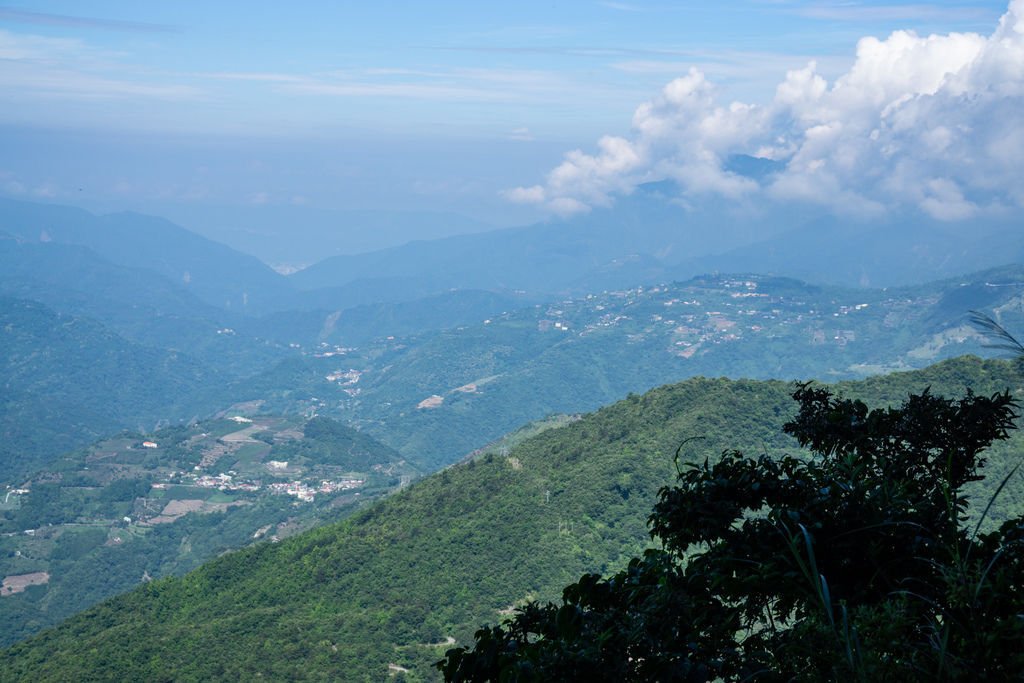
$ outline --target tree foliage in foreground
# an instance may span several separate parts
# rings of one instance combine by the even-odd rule
[[[651,535],[662,543],[610,578],[588,574],[564,590],[561,605],[529,603],[504,625],[479,629],[474,647],[451,649],[438,665],[447,681],[530,680],[788,681],[793,680],[1021,680],[1024,666],[1024,516],[981,534],[986,508],[969,516],[965,485],[983,479],[984,450],[1014,429],[1017,405],[1008,393],[948,400],[924,391],[896,408],[875,409],[804,384],[794,394],[800,412],[783,429],[812,451],[813,457],[751,458],[729,451],[716,464],[692,465],[679,474],[677,486],[663,488],[649,520]],[[1017,468],[996,488],[997,497]]]

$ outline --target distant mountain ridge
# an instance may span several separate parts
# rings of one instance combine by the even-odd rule
[[[488,224],[457,213],[419,210],[342,210],[320,209],[304,205],[279,205],[271,204],[227,207],[179,205],[155,208],[152,213],[164,214],[193,231],[231,246],[239,251],[256,256],[274,267],[307,265],[332,255],[369,252],[404,243],[414,239],[435,239],[454,234],[464,234],[494,229]],[[288,232],[282,232],[281,226],[288,226]]]
[[[332,256],[286,278],[256,259],[161,219],[132,213],[99,216],[69,207],[0,199],[0,231],[27,243],[80,245],[116,266],[149,270],[188,291],[210,305],[239,314],[254,315],[293,310],[336,310],[366,304],[407,302],[457,289],[476,289],[545,299],[688,278],[707,272],[756,272],[798,278],[814,283],[879,287],[909,285],[1024,260],[1024,236],[1016,217],[982,216],[972,222],[946,223],[918,215],[893,214],[869,219],[843,218],[809,209],[788,212],[750,209],[720,199],[684,206],[673,182],[663,181],[642,185],[612,206],[574,217],[518,227],[412,242],[397,247],[347,256]],[[758,166],[746,170],[751,173],[772,172]]]
[[[0,231],[27,242],[78,245],[88,248],[107,261],[120,266],[149,269],[183,286],[208,303],[225,309],[246,310],[261,310],[280,302],[290,289],[287,280],[254,257],[242,254],[224,245],[214,242],[163,219],[134,213],[123,213],[100,216],[72,207],[0,199]]]
[[[197,359],[216,365],[230,375],[253,372],[283,357],[287,351],[253,339],[243,339],[237,334],[216,334],[237,326],[245,317],[205,302],[188,289],[149,269],[117,265],[101,257],[88,247],[72,244],[28,242],[0,232],[0,295],[38,301],[60,313],[97,320],[128,340],[152,347],[176,349]]]
[[[195,298],[208,310],[212,307],[224,312],[219,317],[228,324],[234,316],[258,316],[285,311],[338,310],[362,305],[411,301],[424,295],[437,296],[455,289],[473,289],[469,284],[448,285],[449,279],[432,275],[380,277],[371,272],[348,279],[340,285],[298,291],[290,277],[285,277],[256,259],[160,218],[130,212],[98,216],[84,210],[66,206],[0,199],[0,258],[16,262],[11,272],[0,278],[0,284],[17,280],[43,281],[70,290],[84,290],[89,283],[94,291],[137,303],[144,292],[163,299]]]
[[[663,181],[639,186],[631,196],[620,198],[614,206],[569,218],[520,227],[409,244],[377,252],[328,258],[289,277],[298,288],[349,287],[359,283],[395,294],[406,286],[409,296],[420,296],[452,287],[523,290],[533,295],[561,296],[692,277],[707,272],[754,272],[799,278],[809,282],[858,287],[881,287],[911,285],[1024,260],[1024,236],[1017,216],[990,216],[950,224],[919,214],[892,214],[869,218],[841,217],[806,208],[801,210],[750,209],[721,200],[708,200],[685,207],[673,182]]]
[[[360,280],[408,279],[423,293],[450,287],[525,290],[533,294],[560,292],[592,271],[637,255],[649,255],[668,263],[755,240],[756,226],[739,223],[720,224],[711,208],[689,216],[679,207],[664,198],[659,185],[651,184],[611,209],[563,220],[428,241],[411,242],[403,246],[360,255],[332,257],[290,276],[296,286],[305,289],[342,286]]]
[[[723,253],[692,258],[670,270],[677,276],[684,277],[696,270],[703,272],[719,271],[728,272],[743,271],[780,274],[822,284],[868,287],[903,286],[1024,261],[1024,227],[1016,220],[991,220],[972,225],[892,218],[867,224],[818,220],[790,232],[756,244],[737,248]]]

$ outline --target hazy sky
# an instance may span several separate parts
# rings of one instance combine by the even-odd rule
[[[174,214],[173,207],[290,205],[300,208],[449,209],[502,225],[607,203],[637,181],[671,175],[689,191],[806,200],[817,162],[842,166],[846,147],[865,137],[909,97],[941,95],[933,70],[973,65],[1007,9],[1007,2],[884,3],[843,1],[753,0],[730,2],[331,2],[42,1],[0,5],[0,193],[108,208],[128,207]],[[825,179],[852,206],[882,205],[902,182],[923,209],[967,216],[972,192],[991,191],[1002,204],[1012,203],[1003,187],[940,172],[917,179],[909,161],[931,164],[935,160],[886,157],[885,139],[871,159],[908,167],[877,182],[888,189],[849,187],[861,161]],[[775,188],[752,188],[723,170],[724,159],[733,153],[771,157],[792,167]],[[976,125],[980,120],[934,112],[917,114],[930,130]],[[893,43],[888,37],[895,29],[926,35],[975,34],[974,39]],[[826,144],[822,128],[849,118],[860,122],[835,138],[832,150],[810,153],[807,143]],[[980,70],[950,98],[984,89],[999,69]],[[1009,92],[982,114],[1020,102],[1021,92]],[[750,134],[722,132],[730,126],[747,126]],[[875,88],[886,92],[886,101],[871,101]]]

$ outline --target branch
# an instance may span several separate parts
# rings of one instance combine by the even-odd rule
[[[1011,334],[997,322],[987,315],[977,310],[970,310],[970,323],[994,343],[982,344],[986,348],[1008,351],[1019,357],[1024,357],[1024,346]]]

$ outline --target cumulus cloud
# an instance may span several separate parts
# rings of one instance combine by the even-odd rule
[[[722,103],[714,85],[696,68],[667,84],[657,96],[635,109],[629,137],[601,137],[595,152],[570,151],[541,185],[505,192],[509,200],[539,204],[561,214],[606,206],[644,181],[674,179],[687,197],[714,194],[741,201],[802,202],[827,206],[838,212],[876,213],[911,205],[940,220],[959,221],[984,211],[1024,206],[1024,193],[1019,180],[1024,172],[1024,0],[1013,0],[991,36],[968,33],[920,36],[910,31],[896,31],[884,39],[865,37],[858,42],[854,62],[847,72],[831,82],[818,73],[815,62],[787,72],[768,103]],[[730,170],[730,160],[742,155],[774,160],[778,171],[755,179]]]

